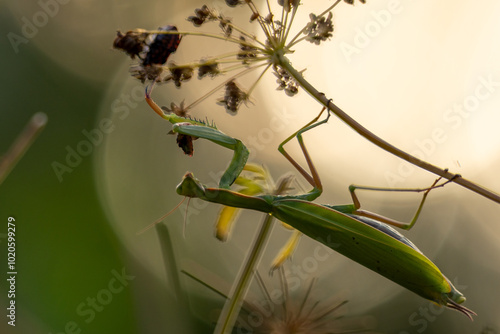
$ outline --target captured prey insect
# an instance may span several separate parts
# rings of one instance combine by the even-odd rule
[[[205,186],[190,173],[186,173],[182,181],[177,187],[177,193],[183,196],[199,198],[203,200],[227,206],[254,210],[267,213],[343,255],[423,297],[436,303],[461,312],[472,320],[473,311],[461,305],[466,299],[429,259],[410,241],[388,225],[409,229],[415,224],[428,194],[432,189],[443,186],[450,181],[438,184],[439,178],[427,189],[402,189],[402,191],[410,191],[425,192],[412,222],[406,224],[360,209],[360,204],[355,193],[355,189],[390,190],[388,189],[350,186],[350,190],[354,203],[347,205],[320,205],[312,202],[322,193],[321,181],[307,150],[302,137],[303,133],[327,122],[329,115],[323,121],[318,121],[323,111],[314,119],[282,142],[278,149],[306,179],[314,187],[308,193],[292,196],[278,196],[270,195],[250,196],[233,191],[229,189],[246,165],[249,151],[240,140],[231,137],[216,129],[195,121],[172,114],[165,114],[151,99],[146,90],[146,100],[156,113],[173,124],[172,132],[186,136],[205,139],[234,151],[232,160],[221,178],[218,188],[210,188]],[[310,174],[303,169],[284,149],[284,145],[296,136],[307,163]]]
[[[177,49],[181,40],[181,36],[178,34],[157,34],[152,42],[149,46],[149,50],[143,62],[144,66],[155,64],[163,65],[167,60],[171,53],[174,53]],[[167,25],[158,29],[160,31],[178,31],[176,27],[171,25]]]
[[[129,31],[124,34],[119,31],[113,43],[113,47],[121,50],[128,54],[133,60],[136,56],[140,59],[143,66],[162,65],[166,63],[171,53],[175,53],[180,43],[182,36],[176,33],[178,30],[175,26],[167,25],[166,26],[157,28],[159,33],[153,34],[144,30],[140,29],[133,31]]]

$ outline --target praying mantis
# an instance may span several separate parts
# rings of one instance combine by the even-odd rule
[[[324,205],[311,202],[321,195],[323,190],[320,178],[305,146],[302,134],[328,121],[330,112],[324,120],[319,121],[325,107],[317,117],[283,141],[279,146],[278,150],[304,177],[312,187],[309,192],[297,195],[264,195],[254,196],[232,191],[230,187],[242,172],[247,162],[249,151],[242,142],[223,133],[214,127],[205,123],[171,113],[166,113],[150,98],[150,93],[146,88],[146,101],[156,113],[173,124],[172,132],[184,136],[204,139],[234,151],[233,158],[221,178],[217,188],[206,187],[189,172],[185,174],[176,191],[180,195],[237,208],[249,209],[266,213],[287,224],[341,254],[432,302],[459,311],[471,319],[476,313],[461,305],[466,299],[441,272],[413,243],[389,225],[404,229],[409,229],[414,226],[428,194],[432,189],[443,186],[451,180],[438,184],[440,177],[429,188],[419,189],[399,189],[403,191],[423,192],[423,196],[412,222],[406,224],[360,209],[361,205],[355,194],[355,189],[365,189],[395,191],[393,189],[350,186],[349,190],[353,199],[353,204],[343,205]],[[284,145],[294,138],[297,139],[306,161],[309,173],[294,160],[284,149]]]

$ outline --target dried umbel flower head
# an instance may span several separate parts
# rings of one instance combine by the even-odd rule
[[[223,105],[228,112],[236,113],[240,105],[248,100],[257,84],[267,71],[273,68],[278,80],[278,88],[291,97],[299,92],[299,82],[303,82],[302,73],[295,70],[286,56],[295,52],[294,48],[303,41],[319,44],[331,38],[334,30],[332,10],[340,3],[354,4],[354,0],[337,0],[320,14],[310,14],[310,22],[294,35],[291,28],[300,6],[300,0],[277,0],[279,15],[273,15],[272,2],[268,1],[263,14],[253,0],[225,0],[226,5],[230,7],[243,6],[250,10],[249,18],[251,23],[258,25],[264,36],[264,40],[243,29],[240,24],[235,24],[231,19],[206,5],[196,8],[193,14],[186,19],[197,28],[209,23],[217,24],[222,33],[218,34],[206,31],[191,32],[178,30],[176,26],[170,25],[149,32],[141,30],[119,33],[114,43],[115,47],[123,50],[133,58],[139,58],[141,62],[131,70],[133,76],[144,82],[149,81],[160,83],[172,82],[179,88],[181,84],[191,79],[196,69],[198,79],[219,77],[233,71],[237,72],[190,104],[186,109],[190,109],[220,89],[225,88],[224,98],[218,100],[219,104]],[[238,49],[219,55],[209,57],[205,56],[196,61],[179,65],[172,63],[164,67],[170,55],[176,51],[182,38],[190,35],[224,41],[226,45],[230,43],[236,44]],[[263,71],[247,92],[243,92],[235,83],[235,79],[259,69]],[[363,4],[366,0],[360,0]]]

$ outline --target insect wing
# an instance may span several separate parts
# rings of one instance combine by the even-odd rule
[[[440,300],[443,293],[449,293],[451,288],[447,280],[437,267],[419,251],[383,232],[359,220],[337,211],[314,203],[304,201],[287,199],[274,203],[272,215],[339,253],[429,300]]]

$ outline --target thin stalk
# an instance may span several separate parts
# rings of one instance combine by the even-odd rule
[[[268,64],[267,66],[262,72],[256,81],[252,85],[248,90],[247,94],[249,97],[257,85],[258,83],[271,66],[271,64]]]
[[[230,333],[235,324],[243,302],[243,299],[247,291],[255,270],[255,268],[258,263],[265,248],[266,242],[271,230],[272,224],[274,218],[270,215],[267,214],[263,222],[245,263],[237,280],[234,290],[230,293],[219,317],[219,320],[214,332],[216,334],[223,334]],[[279,183],[274,193],[276,195],[283,194],[288,188],[288,186],[291,181],[291,177],[284,177]]]
[[[0,185],[2,183],[35,140],[38,135],[43,129],[47,122],[47,115],[41,112],[38,112],[33,115],[30,120],[9,149],[0,160]]]
[[[188,109],[192,108],[213,94],[228,83],[228,82],[246,74],[255,69],[263,66],[267,64],[264,63],[257,66],[251,67],[244,70],[234,75],[228,79],[205,94],[189,105],[189,106],[185,108]]]
[[[261,27],[262,30],[266,36],[267,40],[273,40],[273,39],[269,30],[266,23],[264,22],[257,9],[255,5],[250,1],[251,2],[247,2],[248,7],[249,7],[253,14],[259,15],[258,16],[257,21]]]
[[[163,224],[156,224],[156,231],[159,239],[164,265],[166,270],[167,280],[171,284],[173,293],[176,301],[176,321],[172,324],[172,328],[170,328],[173,332],[177,332],[180,330],[191,333],[195,330],[195,319],[189,309],[189,305],[187,297],[181,283],[178,273],[179,271],[175,256],[171,235],[167,227]]]
[[[271,7],[269,1],[270,0],[266,0],[268,10],[268,14],[273,15],[272,12]],[[274,21],[271,17],[271,23],[273,31],[274,32],[276,32],[276,28],[274,22]]]
[[[500,195],[460,176],[460,175],[449,172],[445,169],[440,168],[418,158],[396,147],[377,136],[359,123],[347,114],[330,100],[326,96],[325,94],[321,93],[303,77],[303,75],[294,68],[286,57],[281,53],[277,53],[276,58],[278,65],[287,70],[290,75],[299,83],[299,85],[321,104],[326,107],[356,132],[374,144],[386,151],[416,166],[447,179],[500,204]]]
[[[237,284],[234,288],[234,292],[230,293],[229,298],[225,304],[219,317],[222,321],[218,322],[214,332],[222,334],[230,333],[236,322],[241,306],[243,302],[243,298],[248,289],[250,283],[256,266],[261,256],[272,225],[273,218],[270,214],[266,216],[244,266],[238,279]]]
[[[169,31],[155,30],[151,30],[146,32],[153,34],[177,35],[188,36],[186,35],[205,37],[217,39],[234,43],[239,45],[242,44],[242,41],[236,38],[202,32],[179,31]],[[249,44],[251,46],[262,51],[265,51],[265,48],[262,48],[255,45]],[[256,39],[252,37],[253,41],[254,40],[265,47],[265,45]]]
[[[290,21],[291,22],[287,24],[286,31],[281,41],[282,41],[283,46],[286,42],[286,38],[287,39],[290,32],[291,28],[293,24],[294,19],[297,12],[298,7],[294,7],[293,9],[292,16]]]
[[[267,48],[265,44],[259,40],[258,40],[256,36],[251,34],[240,28],[232,23],[229,23],[230,26],[235,30],[239,32],[243,35],[258,43],[259,44],[265,49]],[[253,46],[252,44],[251,46]]]

